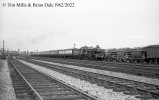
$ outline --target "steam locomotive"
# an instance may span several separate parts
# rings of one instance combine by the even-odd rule
[[[144,47],[135,48],[131,48],[113,49],[106,49],[108,50],[102,49],[97,45],[95,48],[91,47],[89,47],[85,46],[78,49],[77,48],[69,49],[57,50],[49,51],[37,52],[33,52],[32,51],[31,56],[51,57],[64,58],[71,58],[87,60],[104,60],[108,61],[125,62],[138,62],[154,63],[158,63],[159,65],[159,45],[151,45]]]

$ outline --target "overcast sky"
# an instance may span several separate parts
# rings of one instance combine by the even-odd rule
[[[94,46],[98,44],[100,47],[105,49],[109,48],[132,47],[147,46],[145,45],[159,44],[159,0],[18,0],[1,0],[1,2],[26,2],[45,3],[60,3],[71,2],[75,3],[75,7],[69,8],[48,7],[38,8],[34,8],[20,7],[22,8],[14,7],[2,7],[1,5],[0,12],[0,48],[2,48],[2,40],[5,40],[5,45],[6,49],[15,50],[19,49],[22,50],[49,50],[60,49],[73,48],[73,44],[75,43],[77,48],[86,45],[90,46]]]

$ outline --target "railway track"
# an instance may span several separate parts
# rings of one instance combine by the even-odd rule
[[[73,87],[70,86],[59,80],[49,76],[27,66],[15,60],[11,59],[9,59],[9,63],[11,75],[13,86],[17,99],[18,100],[55,100],[97,100],[96,98],[83,92],[78,90]]]
[[[142,100],[159,100],[159,86],[139,82],[125,79],[114,77],[106,75],[103,75],[95,73],[85,71],[81,70],[74,69],[60,66],[56,66],[51,64],[40,62],[29,60],[25,60],[28,62],[33,63],[37,65],[45,67],[62,73],[68,75],[88,81],[94,84],[97,84],[104,87],[108,89],[110,89],[110,88],[117,92],[123,92],[125,94],[129,95],[133,95]]]
[[[38,57],[40,58],[35,58],[33,59],[38,59],[48,61],[61,63],[74,65],[86,67],[100,69],[104,70],[108,70],[116,72],[121,72],[135,75],[139,76],[143,76],[153,78],[159,78],[159,66],[147,65],[134,64],[122,63],[112,63],[100,61],[96,62],[98,61],[87,61],[81,60],[67,59],[69,60],[62,59],[46,58],[42,58]]]

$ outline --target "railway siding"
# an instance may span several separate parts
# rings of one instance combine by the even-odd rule
[[[123,73],[117,72],[108,71],[96,69],[90,68],[81,67],[73,65],[63,64],[52,62],[39,60],[31,59],[32,60],[41,62],[55,65],[65,67],[76,69],[82,70],[86,71],[100,74],[105,75],[107,75],[120,78],[131,80],[139,82],[148,83],[148,84],[157,85],[159,86],[159,79],[154,79],[146,77],[137,76]]]
[[[29,66],[25,64],[19,63],[19,62],[15,60],[13,61],[12,61],[21,74],[25,77],[28,82],[41,98],[40,100],[96,100],[98,99],[92,96],[82,92],[68,85],[54,77],[52,77],[46,72],[44,72],[48,70],[41,70],[43,71],[38,70],[37,66]],[[33,100],[35,100],[34,98]]]
[[[114,92],[113,89],[106,89],[103,87],[99,86],[95,84],[91,84],[90,82],[87,82],[83,80],[78,79],[62,74],[60,74],[60,73],[46,68],[30,63],[27,62],[22,60],[18,60],[21,62],[27,65],[28,66],[29,66],[43,72],[48,74],[65,82],[68,84],[69,84],[75,87],[92,95],[99,98],[101,100],[106,100],[104,99],[113,100],[141,100],[139,99],[138,99],[134,96],[126,95],[120,92]]]

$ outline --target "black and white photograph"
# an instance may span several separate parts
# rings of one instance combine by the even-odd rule
[[[159,100],[159,0],[0,0],[0,100]]]

